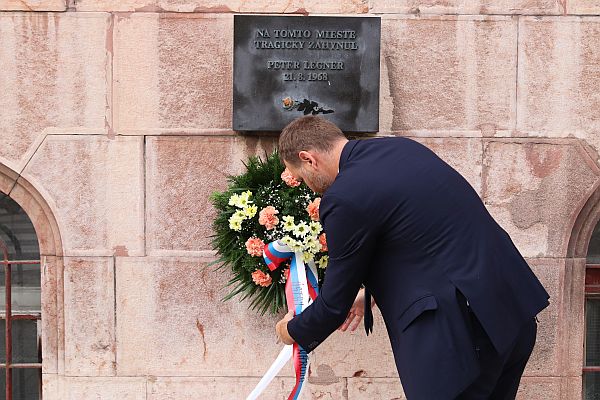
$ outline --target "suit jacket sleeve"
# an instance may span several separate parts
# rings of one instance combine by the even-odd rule
[[[320,207],[320,214],[327,237],[329,258],[329,262],[326,270],[324,282],[319,295],[314,302],[301,313],[288,322],[288,332],[301,347],[308,352],[312,351],[344,322],[367,273],[374,248],[374,237],[373,226],[367,222],[364,213],[348,201],[332,196],[325,196]]]

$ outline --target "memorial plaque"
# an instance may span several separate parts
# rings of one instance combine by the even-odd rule
[[[380,17],[317,17],[234,15],[234,60],[233,129],[245,131],[279,131],[292,120],[303,115],[319,115],[330,120],[347,132],[378,132],[379,113]]]

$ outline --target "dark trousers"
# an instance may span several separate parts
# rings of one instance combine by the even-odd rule
[[[458,291],[457,296],[464,312],[466,323],[471,326],[473,345],[478,355],[482,374],[464,391],[455,400],[504,400],[515,399],[520,380],[535,343],[537,331],[537,321],[533,318],[523,326],[511,349],[505,354],[498,354],[494,348],[490,340],[477,319],[468,306],[462,294]]]

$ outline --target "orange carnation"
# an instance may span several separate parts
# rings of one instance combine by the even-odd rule
[[[282,180],[289,186],[292,187],[296,187],[300,185],[301,183],[293,177],[293,176],[290,171],[286,168],[281,175]]]
[[[309,203],[306,209],[312,221],[319,221],[319,208],[321,200],[321,198],[316,198],[315,200]]]
[[[254,282],[256,284],[260,286],[266,287],[270,285],[272,283],[272,279],[270,275],[260,270],[255,270],[251,275]]]
[[[319,236],[319,241],[322,247],[321,246],[321,251],[325,252],[329,251],[328,250],[326,239],[326,235],[327,234],[323,233]]]
[[[280,212],[272,206],[268,206],[259,212],[259,224],[265,226],[267,230],[273,229],[279,222],[279,218],[275,215]]]
[[[251,237],[245,243],[248,254],[249,254],[253,256],[262,256],[265,244],[261,239],[253,237]]]

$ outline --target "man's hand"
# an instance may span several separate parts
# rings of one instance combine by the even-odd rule
[[[360,289],[354,302],[351,308],[345,321],[338,329],[345,332],[349,326],[351,331],[355,331],[359,325],[364,315],[364,289]],[[372,308],[375,304],[374,299],[372,299],[371,306]]]
[[[295,342],[293,338],[289,335],[287,328],[287,324],[294,316],[293,311],[289,311],[276,325],[275,329],[278,337],[284,344],[289,345],[293,344]]]

